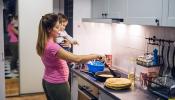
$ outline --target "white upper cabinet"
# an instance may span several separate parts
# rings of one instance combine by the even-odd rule
[[[163,18],[162,16],[163,20],[162,19],[163,22],[163,26],[171,26],[175,27],[175,0],[163,0],[163,9],[164,7],[163,12]]]
[[[95,18],[122,18],[126,16],[126,10],[125,12],[126,8],[126,0],[92,0],[92,17]]]
[[[108,0],[92,0],[92,17],[95,18],[104,18],[105,16],[106,13],[107,15],[108,11]]]
[[[145,25],[162,26],[166,26],[175,27],[175,0],[92,0],[92,18],[120,18],[124,19],[124,23],[127,24],[132,24]]]
[[[108,5],[108,18],[125,18],[126,16],[126,0],[109,0]]]
[[[162,18],[162,11],[163,7],[162,9],[163,0],[127,0],[127,13],[126,22],[127,24],[131,24],[148,25],[156,25],[160,24],[161,26]]]

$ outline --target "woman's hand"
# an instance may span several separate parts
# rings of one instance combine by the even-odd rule
[[[105,62],[106,62],[106,56],[102,55],[96,55],[98,56],[97,59],[98,60]]]

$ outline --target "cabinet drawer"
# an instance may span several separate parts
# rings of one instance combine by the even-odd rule
[[[80,77],[78,77],[78,85],[82,87],[86,88],[86,90],[96,97],[98,98],[99,92],[98,88],[93,85],[82,78]]]

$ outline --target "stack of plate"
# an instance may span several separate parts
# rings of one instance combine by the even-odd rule
[[[131,81],[129,79],[125,78],[109,78],[104,82],[106,83],[104,83],[107,88],[114,89],[114,90],[125,89],[130,88],[131,84]]]

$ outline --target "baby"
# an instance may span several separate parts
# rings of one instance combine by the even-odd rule
[[[56,42],[62,46],[62,47],[66,49],[70,49],[71,47],[71,45],[78,45],[78,42],[69,35],[68,34],[65,30],[66,27],[68,23],[68,19],[67,18],[64,14],[58,13],[58,16],[60,24],[61,24],[60,29],[62,31],[59,32],[59,36],[58,36],[56,41],[58,41]]]

